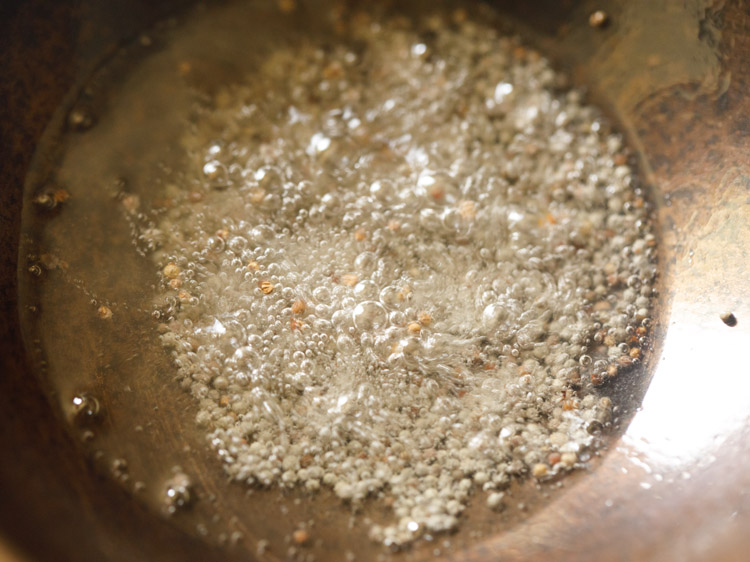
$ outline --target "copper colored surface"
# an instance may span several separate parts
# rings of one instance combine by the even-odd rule
[[[747,560],[750,543],[750,474],[747,469],[750,443],[750,377],[746,364],[750,319],[747,254],[750,243],[750,96],[750,14],[742,1],[635,1],[568,2],[552,1],[496,3],[529,29],[533,42],[573,76],[626,132],[657,203],[660,235],[661,296],[653,351],[648,358],[643,407],[595,469],[572,480],[550,503],[497,534],[447,554],[454,560],[660,561]],[[113,50],[116,38],[128,36],[160,14],[144,2],[127,2],[128,8],[77,13],[51,2],[38,0],[7,8],[0,26],[0,178],[0,299],[0,452],[0,531],[34,560],[252,560],[249,552],[219,550],[163,521],[130,499],[106,478],[97,477],[63,428],[27,364],[17,326],[16,267],[22,184],[36,142],[55,108],[82,73],[80,51]],[[341,560],[343,553],[331,536],[317,560]],[[609,14],[609,26],[592,29],[587,18],[598,8]],[[431,559],[432,549],[418,548],[393,559]],[[359,559],[372,559],[380,551],[363,542]],[[729,328],[719,315],[732,311],[739,323]],[[640,398],[644,387],[617,390]]]

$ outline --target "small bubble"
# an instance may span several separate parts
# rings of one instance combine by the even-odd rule
[[[81,132],[88,130],[95,124],[95,119],[90,109],[82,105],[71,110],[68,115],[68,126],[73,130]]]
[[[482,314],[482,322],[486,329],[491,330],[495,329],[507,318],[507,311],[500,303],[494,303],[486,306]]]
[[[602,28],[606,27],[609,22],[609,18],[606,12],[602,10],[597,10],[590,14],[589,19],[589,26],[596,28]]]
[[[370,330],[379,328],[385,323],[386,315],[385,309],[378,302],[372,301],[366,301],[357,305],[354,309],[352,315],[352,319],[355,326],[358,330]]]
[[[214,160],[204,163],[203,170],[204,177],[209,181],[209,186],[215,189],[222,189],[228,187],[228,180],[229,182],[228,172],[226,168],[221,162]]]
[[[191,490],[193,485],[189,477],[183,473],[179,472],[165,482],[164,493],[164,505],[168,514],[174,514],[179,510],[187,508],[193,501]]]
[[[100,415],[100,405],[98,400],[89,394],[83,393],[73,397],[72,402],[72,412],[75,421],[80,424],[85,424],[93,421]]]

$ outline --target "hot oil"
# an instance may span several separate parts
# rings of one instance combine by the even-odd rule
[[[176,28],[143,37],[103,68],[75,105],[59,148],[60,160],[52,172],[41,174],[45,167],[39,155],[38,182],[30,183],[24,220],[27,240],[23,267],[25,328],[52,396],[94,463],[150,508],[214,543],[238,543],[251,551],[266,550],[280,556],[292,549],[302,558],[319,549],[358,554],[356,560],[380,557],[382,551],[363,551],[370,520],[386,522],[387,510],[370,499],[357,515],[327,490],[311,495],[298,490],[258,489],[227,482],[218,457],[195,422],[198,407],[194,398],[180,388],[172,360],[162,346],[164,303],[157,298],[162,281],[154,270],[149,234],[171,204],[173,171],[190,166],[179,144],[201,104],[210,103],[218,90],[252,73],[279,46],[295,48],[306,35],[329,37],[332,11],[320,6],[229,3],[224,6],[197,10]],[[528,516],[536,506],[543,506],[551,485],[514,484],[505,513],[490,513],[479,493],[457,535],[431,537],[406,555],[416,558],[470,542]],[[294,530],[304,529],[309,537],[295,542]]]
[[[322,17],[317,11],[293,14],[284,13],[274,5],[235,4],[217,9],[196,8],[179,23],[179,32],[170,26],[156,33],[146,33],[121,51],[93,76],[71,108],[63,108],[64,130],[47,132],[47,146],[40,147],[28,187],[24,219],[25,248],[21,252],[22,310],[26,339],[55,405],[97,470],[108,474],[137,499],[193,534],[203,535],[211,543],[238,544],[254,552],[260,539],[268,541],[268,550],[284,552],[284,538],[311,515],[277,491],[249,491],[241,486],[227,484],[218,459],[195,424],[196,402],[174,381],[174,368],[159,339],[159,318],[153,302],[158,279],[138,237],[142,224],[165,196],[165,186],[159,183],[164,168],[181,166],[181,153],[174,144],[182,135],[196,99],[250,72],[260,59],[275,47],[296,41],[299,30],[314,24],[310,16]]]

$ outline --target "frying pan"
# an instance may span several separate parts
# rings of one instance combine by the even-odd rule
[[[509,517],[502,529],[480,539],[464,541],[435,555],[434,545],[420,545],[394,559],[606,561],[647,560],[747,560],[750,543],[750,375],[747,352],[750,321],[748,260],[750,213],[750,11],[742,0],[677,0],[526,1],[500,0],[494,2],[554,64],[568,72],[624,131],[652,197],[659,231],[659,298],[651,349],[642,375],[616,391],[641,406],[622,419],[623,430],[593,470],[573,478],[542,507]],[[252,560],[255,552],[243,546],[219,547],[153,513],[93,469],[68,432],[30,366],[18,323],[19,239],[23,185],[36,144],[59,104],[117,45],[185,5],[179,1],[114,0],[107,2],[6,1],[0,11],[0,308],[0,531],[14,560],[173,561]],[[346,532],[329,529],[315,552],[317,560],[341,560]],[[378,559],[383,547],[358,541],[357,560]],[[607,26],[592,27],[588,16],[597,9],[607,13]],[[732,311],[737,324],[729,327],[719,316]]]

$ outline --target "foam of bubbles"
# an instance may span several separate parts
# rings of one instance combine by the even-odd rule
[[[214,103],[198,108],[195,126],[184,141],[193,165],[170,180],[178,186],[173,205],[144,235],[163,279],[163,344],[171,349],[181,380],[200,403],[198,418],[231,478],[251,484],[332,488],[340,498],[357,503],[370,494],[390,499],[395,517],[390,525],[372,528],[372,537],[390,544],[406,543],[423,533],[452,529],[474,488],[492,492],[491,507],[498,507],[509,476],[530,472],[539,478],[575,467],[595,443],[591,428],[607,422],[610,404],[599,399],[590,385],[634,363],[632,334],[648,314],[651,294],[653,238],[630,169],[620,161],[622,146],[576,92],[557,93],[557,78],[544,59],[480,24],[469,21],[454,25],[438,14],[412,28],[397,20],[371,23],[361,17],[344,26],[339,41],[326,50],[313,43],[272,53],[258,76],[218,93]]]

